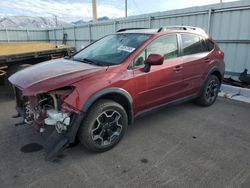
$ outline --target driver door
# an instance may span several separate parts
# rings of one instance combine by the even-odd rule
[[[136,90],[137,90],[136,111],[143,111],[150,108],[167,103],[182,97],[183,95],[183,86],[184,86],[182,78],[182,59],[179,55],[178,38],[176,34],[167,35],[161,36],[148,45],[146,49],[137,56],[134,61],[134,74]],[[164,63],[161,65],[151,66],[151,70],[148,72],[144,72],[144,63],[146,59],[150,54],[161,54],[164,58]]]

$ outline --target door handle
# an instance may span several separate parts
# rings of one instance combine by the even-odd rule
[[[173,70],[177,72],[181,70],[181,69],[184,67],[179,65],[173,68]]]
[[[212,60],[209,58],[205,58],[205,62],[208,63]]]

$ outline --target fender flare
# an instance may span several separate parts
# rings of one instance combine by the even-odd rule
[[[132,124],[134,120],[133,105],[133,99],[129,92],[122,88],[114,87],[110,87],[112,88],[106,88],[102,90],[99,91],[89,98],[85,104],[83,105],[82,110],[83,112],[87,112],[89,108],[90,108],[93,103],[103,96],[109,94],[119,94],[126,98],[129,104],[129,113],[128,111],[129,124]]]
[[[115,93],[123,95],[129,102],[132,108],[132,105],[133,101],[132,97],[129,92],[121,88],[113,87],[109,88],[107,88],[99,91],[89,98],[85,104],[84,105],[82,109],[83,112],[87,112],[87,111],[94,102],[99,98],[100,98],[105,95]]]
[[[218,66],[215,66],[211,68],[206,75],[204,80],[200,89],[200,91],[199,91],[197,96],[199,96],[201,94],[204,87],[208,78],[213,72],[218,71],[221,75],[223,79],[223,74],[221,72]]]
[[[218,66],[215,66],[211,68],[208,72],[204,80],[203,86],[204,84],[208,78],[212,73],[216,71],[220,73],[222,78],[223,78],[223,75],[220,70]]]

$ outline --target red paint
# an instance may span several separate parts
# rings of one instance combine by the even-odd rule
[[[150,65],[162,65],[164,61],[164,57],[158,54],[150,54],[146,60],[146,63]]]
[[[12,83],[22,90],[24,96],[31,96],[39,93],[43,93],[65,86],[70,85],[75,82],[82,80],[82,79],[90,76],[97,72],[105,72],[107,68],[103,67],[86,64],[80,62],[72,61],[64,59],[56,59],[58,60],[53,60],[42,63],[36,65],[20,71],[9,78],[10,82]]]
[[[24,96],[32,96],[60,88],[66,86],[75,86],[74,90],[63,102],[76,110],[82,110],[88,99],[96,93],[106,88],[113,87],[121,88],[127,91],[133,97],[133,103],[132,105],[135,115],[143,111],[158,105],[191,95],[198,93],[202,86],[210,69],[217,66],[222,76],[224,73],[224,53],[215,45],[214,51],[179,57],[164,61],[163,65],[152,66],[150,72],[146,73],[142,67],[136,68],[132,70],[128,68],[134,59],[143,50],[154,40],[160,36],[171,33],[175,33],[179,32],[184,33],[193,32],[189,31],[176,31],[168,30],[163,32],[157,33],[140,47],[133,52],[122,64],[114,66],[106,67],[91,65],[79,62],[64,59],[54,60],[36,65],[21,71],[8,78],[14,85],[21,89]],[[161,64],[156,62],[163,61],[163,57],[154,54],[148,57],[148,63],[153,64]],[[65,107],[65,110],[70,109]]]

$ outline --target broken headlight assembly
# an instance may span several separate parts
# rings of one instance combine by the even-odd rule
[[[24,123],[32,125],[41,132],[44,132],[45,128],[45,125],[51,126],[55,126],[55,128],[58,133],[62,133],[66,131],[71,123],[73,114],[79,112],[69,105],[63,102],[66,97],[70,95],[74,91],[74,87],[68,86],[59,89],[29,97],[24,97]]]

